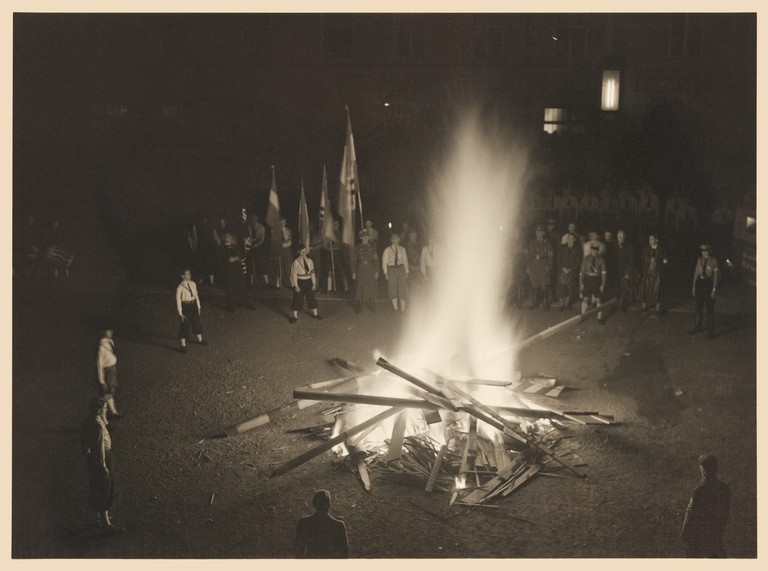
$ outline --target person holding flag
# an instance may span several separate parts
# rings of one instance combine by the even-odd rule
[[[281,284],[280,257],[283,240],[280,221],[281,219],[279,198],[277,192],[275,172],[275,168],[273,164],[272,168],[272,179],[269,196],[266,218],[265,222],[269,230],[269,249],[268,264],[269,270],[268,274],[270,283],[279,288]]]
[[[341,253],[341,272],[345,291],[348,291],[347,280],[349,273],[349,269],[355,245],[355,209],[359,211],[360,223],[363,227],[363,218],[362,205],[360,200],[357,167],[356,156],[351,125],[351,120],[348,107],[346,107],[347,117],[347,122],[344,151],[340,175],[339,200],[339,214],[343,221],[343,227]]]
[[[356,282],[356,304],[355,309],[357,313],[361,312],[364,304],[367,304],[371,311],[376,311],[375,306],[375,300],[377,293],[377,281],[379,277],[379,257],[375,247],[371,244],[369,234],[367,230],[360,231],[361,244],[357,246],[353,260],[352,267],[352,277]]]

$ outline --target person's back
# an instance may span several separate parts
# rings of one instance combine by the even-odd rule
[[[334,559],[349,558],[346,528],[344,522],[326,513],[317,513],[301,518],[298,524],[296,538],[296,558]]]
[[[712,456],[704,456],[700,462],[702,469],[702,480],[693,493],[687,508],[684,524],[680,535],[682,540],[686,545],[688,557],[724,557],[723,535],[730,511],[731,494],[728,486],[717,478],[717,460]]]
[[[312,515],[301,518],[297,526],[294,547],[295,558],[338,559],[350,557],[346,527],[343,521],[332,516],[328,513],[330,508],[330,494],[325,490],[320,490],[313,496],[313,502],[316,512]]]

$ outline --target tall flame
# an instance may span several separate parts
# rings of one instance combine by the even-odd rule
[[[409,313],[397,359],[410,367],[426,368],[448,377],[492,378],[510,380],[515,370],[513,346],[514,331],[505,310],[505,298],[508,290],[518,237],[515,233],[525,176],[526,157],[474,117],[464,121],[457,131],[451,148],[444,163],[436,169],[428,200],[428,235],[435,238],[440,252],[439,265],[419,299],[409,306]],[[503,353],[503,358],[493,357]]]

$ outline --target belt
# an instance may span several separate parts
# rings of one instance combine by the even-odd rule
[[[304,277],[298,276],[297,275],[297,279],[301,281],[311,280],[311,276]]]
[[[195,304],[197,303],[196,300],[193,300],[189,301],[182,301],[182,304]]]
[[[403,267],[403,264],[399,264],[397,265],[390,265],[387,267],[392,268],[396,268]]]

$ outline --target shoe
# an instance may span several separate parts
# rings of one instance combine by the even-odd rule
[[[694,335],[698,334],[701,330],[702,329],[698,327],[694,327],[694,328],[688,331],[689,336],[690,335]]]
[[[116,535],[124,533],[125,529],[121,527],[113,525],[111,523],[102,529],[104,530],[104,533],[111,535]]]
[[[208,344],[208,342],[204,339],[199,341],[198,340],[198,344],[203,346],[207,346]]]
[[[604,318],[600,318],[599,320],[598,318],[598,322],[600,325],[604,325],[605,324],[605,320]]]
[[[323,318],[319,315],[312,315],[312,318],[319,321],[320,320]]]
[[[293,317],[290,317],[289,319],[289,323],[294,324],[297,322],[297,318]]]
[[[108,413],[108,420],[119,420],[124,418],[124,415],[119,413]]]
[[[189,351],[188,350],[186,346],[182,346],[184,347],[179,347],[178,351],[183,354],[185,354]]]

